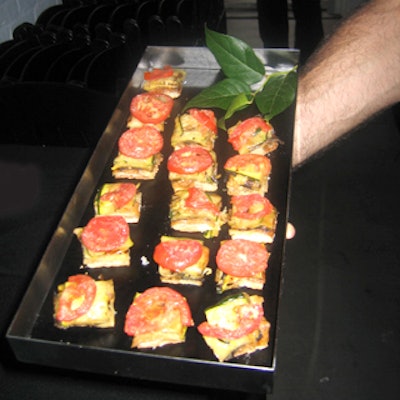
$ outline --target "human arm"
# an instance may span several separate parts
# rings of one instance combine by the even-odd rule
[[[293,156],[293,166],[297,166],[375,114],[400,100],[400,0],[373,0],[359,10],[351,17],[345,21],[311,58],[300,73],[297,100]]]

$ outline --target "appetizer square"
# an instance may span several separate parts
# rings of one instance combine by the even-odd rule
[[[212,192],[217,190],[218,186],[217,165],[215,152],[209,151],[199,146],[185,146],[174,151],[168,158],[167,166],[169,173],[169,178],[174,191],[186,189],[194,187],[207,191]]]
[[[136,223],[139,221],[142,201],[142,194],[138,190],[138,186],[133,183],[104,183],[98,191],[94,200],[94,205],[95,215],[118,215],[123,216],[128,223]]]
[[[161,152],[164,142],[162,135],[158,130],[151,126],[146,126],[130,129],[124,132],[119,139],[118,144],[118,155],[115,157],[112,168],[112,174],[114,178],[118,178],[150,180],[154,179],[159,169],[160,164],[163,159]]]
[[[200,109],[193,108],[187,112],[176,117],[175,120],[174,130],[171,139],[172,146],[176,149],[189,145],[198,145],[210,151],[213,149],[217,134],[217,125],[216,118],[212,110]]]
[[[158,264],[158,269],[161,281],[165,283],[176,284],[184,284],[200,286],[203,284],[204,276],[212,274],[212,269],[208,266],[209,258],[209,249],[203,245],[203,241],[186,238],[176,238],[168,236],[162,236],[159,244],[155,247],[153,257],[154,261]]]
[[[131,348],[155,348],[170,344],[175,344],[185,342],[187,328],[194,325],[189,306],[185,297],[175,290],[167,287],[153,287],[146,290],[142,293],[137,293],[126,315],[124,331],[128,336],[133,336]]]
[[[268,267],[268,262],[270,254],[267,250],[264,244],[242,239],[229,239],[221,242],[220,246],[217,252],[216,259],[217,268],[215,278],[218,293],[221,293],[231,289],[243,288],[244,287],[256,290],[261,290],[265,284],[266,276],[265,272]]]
[[[267,198],[257,193],[237,196],[231,196],[231,207],[228,220],[229,229],[229,233],[232,239],[244,239],[262,243],[272,243],[275,237],[275,233],[278,213],[276,209]]]
[[[59,328],[65,329],[72,327],[90,327],[105,328],[114,327],[115,321],[114,298],[115,300],[114,285],[112,280],[101,281],[96,281],[88,275],[82,274],[78,274],[69,277],[67,281],[57,286],[57,293],[54,298],[54,315],[55,325]]]
[[[184,190],[179,190],[174,193],[171,200],[170,209],[170,216],[171,226],[174,230],[184,232],[198,232],[203,233],[205,237],[209,238],[218,236],[222,226],[226,223],[227,217],[226,209],[222,210],[222,199],[219,194],[212,192],[207,192],[194,187]]]
[[[268,186],[271,169],[271,163],[269,158],[265,156],[254,154],[239,154],[231,157],[225,163],[224,168],[227,174],[227,182],[226,180],[227,193],[232,196],[255,193],[263,195],[268,192]]]
[[[110,267],[124,267],[130,265],[130,249],[133,245],[128,224],[122,216],[94,216],[85,227],[74,228],[74,232],[81,243],[83,255],[83,267],[91,268]]]
[[[228,142],[231,143],[233,148],[240,154],[245,154],[247,153],[265,155],[276,150],[280,143],[279,139],[276,135],[274,129],[271,124],[260,117],[253,117],[239,122],[228,130]]]
[[[264,315],[263,305],[263,297],[256,295],[249,295],[244,292],[224,298],[220,303],[210,307],[205,310],[206,320],[198,326],[198,330],[207,344],[211,349],[218,360],[222,362],[246,354],[250,354],[254,352],[268,347],[269,343],[269,336],[270,324],[266,319]]]
[[[162,68],[155,68],[144,73],[143,90],[150,92],[162,93],[168,95],[173,99],[178,98],[181,94],[183,87],[184,81],[186,77],[186,71],[179,69],[175,69],[168,65],[167,65]]]
[[[173,99],[169,96],[161,93],[141,93],[132,98],[130,106],[130,115],[127,124],[128,128],[137,128],[145,125],[149,125],[154,127],[160,131],[163,131],[164,127],[164,123],[171,113],[174,103]]]

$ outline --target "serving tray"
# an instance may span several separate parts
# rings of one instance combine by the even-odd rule
[[[189,99],[221,78],[220,69],[209,49],[200,47],[152,47],[147,48],[107,126],[72,196],[12,322],[7,333],[7,338],[18,360],[23,362],[117,376],[253,393],[271,392],[276,362],[276,353],[278,334],[278,307],[282,276],[290,178],[294,114],[295,104],[271,121],[282,143],[271,156],[272,169],[268,197],[279,211],[275,242],[268,246],[271,254],[267,271],[267,281],[262,293],[266,318],[271,322],[270,341],[267,349],[224,362],[218,362],[195,328],[189,328],[185,343],[165,346],[160,348],[139,350],[130,348],[131,340],[123,331],[125,315],[136,291],[141,292],[152,286],[162,286],[152,256],[154,248],[162,235],[174,234],[170,228],[168,213],[172,189],[168,179],[166,160],[171,152],[170,139],[175,117]],[[142,91],[143,73],[150,68],[165,65],[185,69],[187,76],[181,97],[175,100],[173,111],[165,127],[164,159],[156,179],[142,182],[140,189],[143,194],[143,206],[139,224],[131,224],[131,236],[135,244],[131,252],[131,266],[123,268],[106,268],[87,270],[91,276],[114,280],[116,296],[116,327],[111,329],[82,328],[56,329],[53,320],[53,298],[58,284],[63,282],[71,275],[84,272],[81,268],[82,256],[80,244],[73,233],[74,228],[85,225],[94,214],[92,203],[97,190],[102,183],[115,181],[111,174],[112,162],[117,153],[117,140],[125,129],[131,98]],[[212,275],[207,277],[202,287],[171,285],[188,299],[196,326],[204,320],[204,308],[215,303],[227,294],[217,294]],[[271,71],[292,69],[298,62],[298,50],[255,49],[257,54]],[[223,196],[224,204],[228,204],[224,186],[223,163],[234,152],[227,141],[226,133],[220,130],[215,146],[221,175],[219,193]],[[215,255],[221,240],[229,238],[225,225],[217,238],[204,239],[201,234],[189,234],[204,240],[210,251],[210,265],[215,271]],[[235,118],[246,118],[243,114]]]

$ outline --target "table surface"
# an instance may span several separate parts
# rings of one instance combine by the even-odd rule
[[[400,255],[398,222],[400,215],[395,189],[400,177],[400,135],[389,110],[350,135],[344,140],[293,173],[290,219],[296,226],[297,236],[287,243],[283,290],[279,313],[280,327],[278,336],[277,369],[273,393],[267,397],[273,400],[353,399],[397,399],[400,394]],[[16,361],[5,339],[5,333],[34,272],[47,243],[86,164],[91,150],[87,148],[73,147],[0,145],[0,175],[6,184],[0,197],[0,336],[0,399],[42,399],[53,395],[60,399],[85,399],[92,397],[99,399],[206,399],[229,395],[232,399],[241,398],[242,394],[213,392],[203,389],[107,377],[22,364]]]

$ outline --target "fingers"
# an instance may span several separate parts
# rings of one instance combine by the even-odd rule
[[[296,232],[295,227],[290,223],[287,224],[286,233],[286,239],[291,239],[295,236]]]

